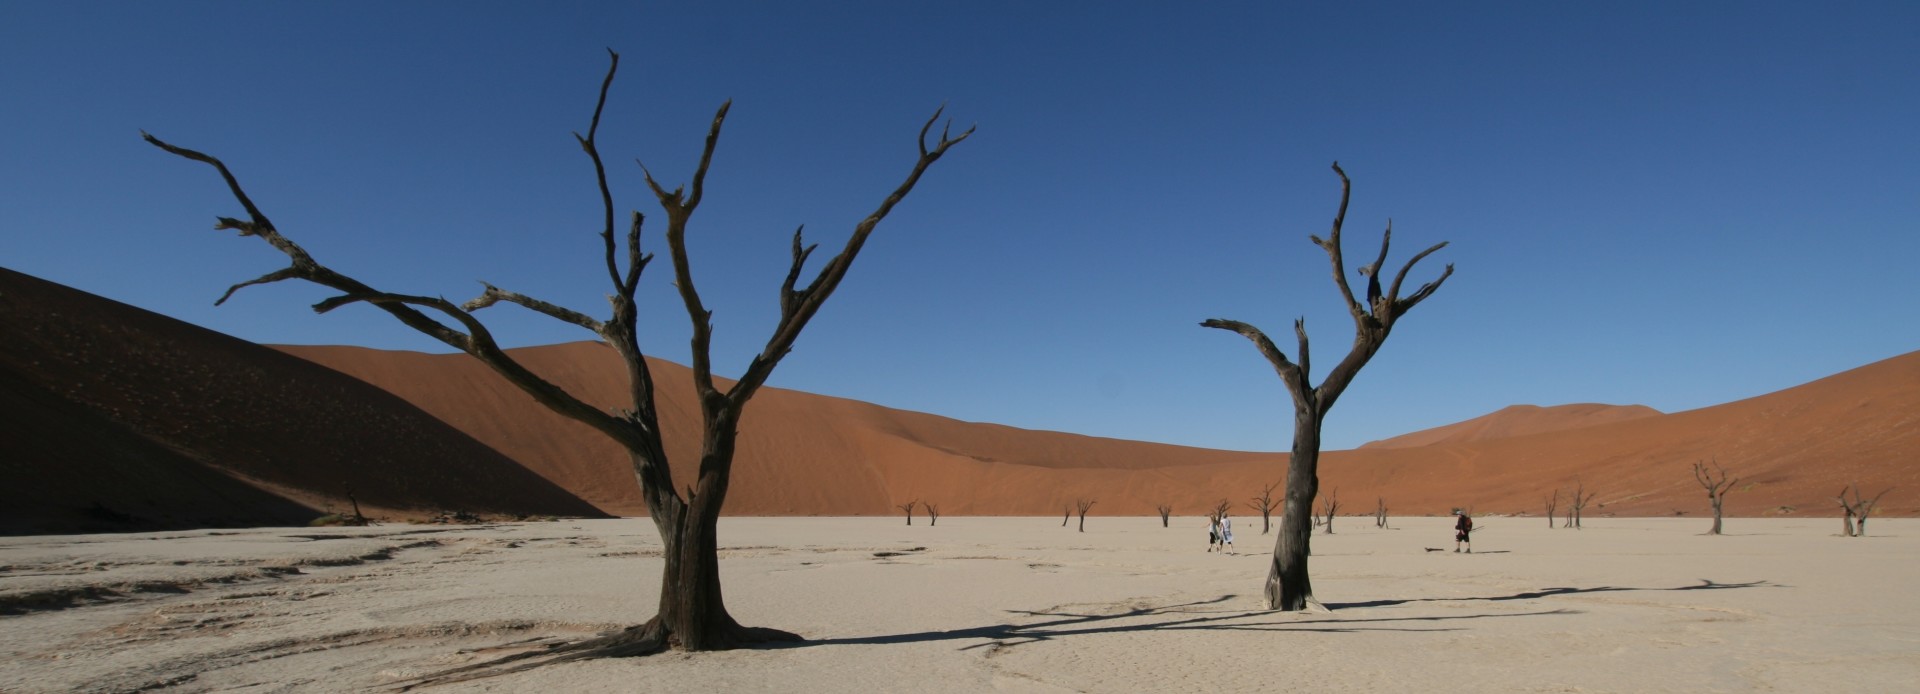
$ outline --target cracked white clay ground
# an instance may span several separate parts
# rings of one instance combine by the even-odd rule
[[[1907,586],[1920,571],[1920,520],[1876,519],[1873,537],[1838,538],[1836,519],[1728,519],[1726,537],[1704,537],[1701,519],[1595,519],[1583,530],[1549,530],[1539,518],[1484,518],[1471,555],[1426,551],[1452,544],[1449,518],[1398,518],[1384,531],[1365,519],[1341,519],[1335,535],[1314,535],[1313,585],[1331,613],[1287,614],[1261,611],[1257,596],[1272,540],[1244,518],[1235,554],[1207,554],[1199,519],[1089,518],[1085,534],[1042,518],[948,517],[935,528],[894,518],[726,518],[721,525],[723,582],[730,610],[743,623],[796,631],[809,640],[770,649],[570,663],[428,691],[1132,692],[1137,691],[1724,691],[1901,690],[1920,679],[1920,605]],[[459,527],[399,526],[0,538],[0,690],[15,692],[227,691],[284,692],[378,691],[415,676],[558,640],[575,639],[646,620],[658,599],[659,545],[649,522],[630,519]]]

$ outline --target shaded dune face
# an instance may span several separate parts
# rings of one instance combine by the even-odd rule
[[[600,515],[596,508],[416,407],[369,384],[286,354],[0,268],[0,412],[10,431],[0,442],[0,458],[9,477],[0,525],[8,531],[117,530],[163,527],[305,523],[325,510],[347,511],[350,492],[368,513],[424,514],[446,509],[495,514]]]
[[[0,271],[0,417],[31,424],[36,437],[10,436],[0,443],[0,463],[25,484],[8,487],[7,526],[87,511],[95,502],[122,513],[183,524],[287,522],[344,502],[348,487],[375,509],[571,515],[646,513],[624,450],[583,425],[552,414],[468,356],[323,346],[265,348],[12,272]],[[1367,514],[1383,499],[1393,515],[1444,514],[1454,506],[1486,514],[1540,514],[1545,496],[1581,481],[1597,495],[1586,516],[1708,514],[1691,463],[1716,459],[1743,482],[1726,498],[1729,515],[1832,515],[1830,496],[1855,481],[1869,494],[1894,486],[1879,513],[1914,516],[1920,505],[1897,490],[1920,488],[1910,461],[1920,452],[1920,354],[1914,352],[1766,396],[1671,415],[1632,405],[1518,406],[1471,420],[1322,456],[1321,499],[1337,492],[1342,513]],[[838,398],[768,387],[747,407],[726,512],[735,515],[887,515],[910,499],[938,504],[942,514],[1050,515],[1092,498],[1091,515],[1150,515],[1162,503],[1191,518],[1226,500],[1236,515],[1257,515],[1250,498],[1285,476],[1286,453],[1211,450],[973,423]],[[512,350],[529,368],[600,407],[625,406],[626,374],[610,348],[581,342]],[[654,360],[661,416],[675,478],[683,486],[695,478],[698,416],[686,367]],[[1288,436],[1289,420],[1274,422],[1278,441]]]

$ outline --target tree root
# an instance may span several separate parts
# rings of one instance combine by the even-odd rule
[[[527,671],[549,665],[590,659],[636,657],[655,654],[682,645],[660,619],[656,617],[645,623],[577,642],[548,644],[544,647],[433,673],[399,683],[395,690],[405,692],[417,688],[484,679]],[[720,645],[710,650],[723,650],[765,643],[803,641],[802,637],[790,632],[766,627],[747,627],[734,624]]]

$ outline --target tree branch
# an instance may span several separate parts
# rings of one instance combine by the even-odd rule
[[[1351,187],[1350,180],[1336,161],[1332,165],[1333,170],[1341,180],[1342,191],[1338,210],[1328,238],[1324,239],[1317,236],[1310,236],[1311,240],[1326,251],[1331,261],[1335,282],[1350,312],[1358,323],[1363,321],[1368,315],[1366,311],[1356,300],[1345,275],[1341,237],[1344,220],[1349,204]]]
[[[465,303],[462,307],[465,311],[471,312],[490,307],[500,301],[507,301],[567,323],[578,325],[598,335],[604,332],[605,326],[599,321],[582,313],[517,293],[500,289],[493,285],[482,282],[485,289],[481,295]]]
[[[951,121],[943,129],[938,142],[929,148],[926,135],[944,111],[944,104],[923,125],[918,136],[919,157],[903,182],[883,200],[877,209],[857,225],[841,252],[827,262],[806,289],[795,292],[783,288],[783,297],[793,297],[791,311],[783,305],[783,318],[763,349],[752,361],[727,396],[736,406],[743,405],[765,382],[779,362],[791,349],[799,334],[836,289],[873,231],[914,188],[927,169],[952,147],[969,138],[978,126],[970,127],[957,137],[950,134]],[[791,279],[797,279],[798,265],[812,252],[810,248],[798,253],[789,283],[783,287],[791,288]],[[800,242],[796,231],[796,249]]]

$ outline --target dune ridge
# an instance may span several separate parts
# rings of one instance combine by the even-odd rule
[[[298,522],[331,504],[339,511],[349,485],[373,509],[633,516],[646,514],[626,454],[595,431],[549,412],[467,356],[328,346],[262,347],[7,270],[0,275],[0,415],[34,433],[0,441],[0,456],[19,483],[8,487],[0,528],[112,529],[92,506],[175,525]],[[1463,422],[1322,456],[1321,499],[1338,494],[1342,513],[1367,514],[1379,499],[1396,515],[1442,514],[1456,505],[1494,514],[1539,514],[1552,491],[1579,483],[1599,494],[1587,515],[1663,516],[1709,512],[1689,469],[1695,461],[1717,461],[1744,481],[1726,500],[1729,515],[1837,515],[1831,496],[1856,481],[1868,494],[1893,486],[1879,513],[1915,516],[1919,472],[1908,463],[1920,452],[1920,356],[1916,351],[1765,396],[1670,415],[1635,406],[1515,407]],[[1226,500],[1240,516],[1253,515],[1250,498],[1284,477],[1286,453],[1213,450],[975,423],[832,397],[767,387],[747,408],[726,514],[735,515],[891,515],[907,500],[931,502],[950,515],[1050,515],[1091,498],[1093,515],[1151,515],[1162,503],[1188,518]],[[511,350],[533,370],[601,407],[622,406],[625,373],[608,347],[579,342]],[[677,480],[691,480],[698,416],[686,367],[655,360],[660,411]]]

